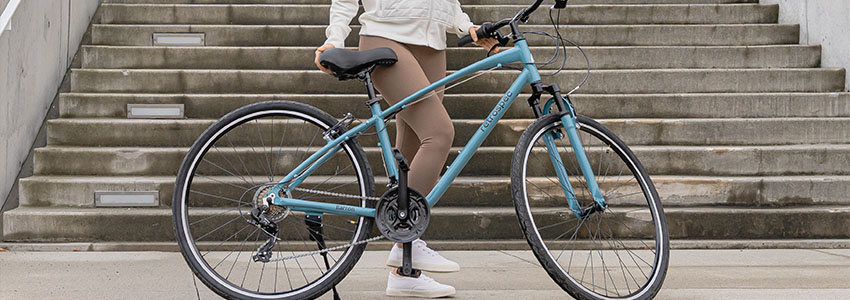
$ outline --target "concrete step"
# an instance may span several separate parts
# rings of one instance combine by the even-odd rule
[[[694,45],[752,45],[797,44],[799,40],[799,25],[760,24],[734,25],[565,25],[560,27],[562,35],[583,46]],[[152,33],[205,33],[205,46],[319,46],[325,41],[324,31],[327,25],[124,25],[92,24],[92,44],[97,45],[153,46]],[[536,35],[526,35],[529,45],[536,46],[543,45],[550,46],[555,44],[549,37]],[[525,31],[543,31],[554,33],[552,26],[540,25],[528,25],[520,27]],[[345,43],[349,46],[357,46],[359,26],[353,26],[352,31]],[[456,45],[457,36],[449,34],[447,38],[448,45]]]
[[[281,70],[312,70],[317,68],[313,62],[315,47],[163,47],[117,46],[84,46],[82,50],[82,68],[87,69],[258,69]],[[812,68],[820,66],[821,50],[819,45],[774,45],[770,46],[730,46],[726,47],[684,46],[663,46],[603,47],[593,46],[584,48],[591,61],[592,68],[598,70],[607,69],[722,68]],[[485,57],[485,53],[478,48],[448,48],[447,65],[449,70],[457,70]],[[586,63],[576,48],[568,48],[566,69],[586,69]],[[533,47],[532,54],[543,63],[553,56],[553,47]],[[556,63],[547,65],[543,69],[554,69],[561,66],[561,60],[557,58]]]
[[[340,93],[350,94],[364,92],[363,84],[355,80],[342,82],[320,71],[196,70],[107,70],[73,69],[71,76],[71,92],[126,93],[299,93],[315,94]],[[597,70],[592,72],[590,79],[580,92],[586,93],[660,93],[773,92],[836,92],[844,90],[845,69],[674,69],[652,70]],[[451,93],[491,93],[505,91],[518,75],[517,71],[507,70],[491,72],[449,91]],[[585,77],[585,71],[564,71],[553,77],[548,77],[546,81],[553,80],[566,88],[578,83]]]
[[[744,94],[721,93],[717,94],[623,94],[596,95],[584,94],[573,95],[572,100],[579,113],[595,118],[758,118],[785,117],[850,117],[850,93],[762,93]],[[231,111],[248,104],[263,101],[286,99],[305,103],[319,108],[338,118],[349,112],[363,119],[371,115],[363,104],[367,98],[363,93],[334,95],[253,94],[237,95],[191,94],[112,94],[66,93],[60,95],[60,118],[126,118],[127,104],[184,104],[187,119],[217,119]],[[462,119],[481,118],[491,111],[502,94],[449,94],[444,97],[444,104],[453,118]],[[524,102],[530,95],[520,94],[516,103],[506,111],[505,118],[529,118],[534,115]]]
[[[105,3],[155,4],[330,4],[332,0],[104,0]],[[570,0],[567,5],[606,4],[726,4],[749,3],[758,3],[758,0]],[[463,4],[486,5],[502,4],[509,5],[530,5],[532,1],[526,0],[463,0]]]
[[[741,239],[850,238],[850,210],[846,206],[838,207],[803,206],[795,208],[717,208],[705,207],[665,209],[671,239]],[[4,236],[7,242],[69,242],[126,241],[149,242],[174,240],[171,209],[124,209],[43,208],[21,207],[4,213]],[[423,238],[427,240],[483,240],[518,239],[523,238],[513,208],[434,207],[429,227]],[[637,225],[646,222],[646,215],[641,211],[627,214],[631,230],[623,230],[640,236],[648,228]],[[227,227],[208,237],[209,240],[223,239],[246,225],[234,223],[233,228]],[[555,211],[547,223],[555,223],[559,217]],[[207,229],[197,228],[199,232],[213,230],[213,226]],[[228,219],[235,217],[234,213],[221,218]],[[209,215],[220,212],[217,210],[210,210]],[[222,223],[210,222],[214,226]]]
[[[629,146],[640,145],[765,145],[820,144],[849,144],[850,138],[850,118],[786,118],[752,119],[737,118],[733,119],[604,119],[598,121],[619,135]],[[48,120],[48,144],[52,146],[126,147],[189,147],[215,120],[63,119]],[[533,119],[504,119],[498,122],[493,133],[484,142],[483,146],[514,146]],[[309,145],[314,127],[293,124],[264,122],[258,128],[266,137],[276,132],[279,137],[285,130],[309,133],[301,136],[290,134],[285,137],[287,146]],[[455,137],[454,146],[463,147],[468,140],[481,126],[482,119],[454,119]],[[237,137],[231,141],[237,146],[260,146],[254,131],[254,136],[247,135],[244,140]],[[365,146],[377,145],[377,138],[372,135],[358,137],[358,141]],[[395,136],[395,121],[390,123],[389,136]]]
[[[850,205],[850,176],[759,176],[755,177],[673,176],[651,176],[664,207],[711,206],[776,207],[792,207],[802,205]],[[157,191],[161,207],[170,207],[172,200],[175,176],[137,176],[129,177],[95,176],[33,176],[20,180],[20,202],[23,207],[94,207],[94,194],[99,191]],[[438,207],[511,207],[510,180],[506,175],[485,177],[458,177],[440,200]],[[244,181],[231,177],[223,177],[212,179],[197,177],[192,185],[208,193],[237,199],[242,196],[233,194],[235,189],[224,183],[241,185]],[[337,177],[323,184],[324,179],[309,177],[304,186],[319,189],[336,187],[339,183],[353,182],[353,177]],[[562,199],[552,198],[561,191],[552,191],[548,196],[536,189],[529,189],[539,205],[562,203]],[[386,177],[376,177],[377,195],[385,193],[387,181]],[[532,179],[540,187],[549,181],[544,177]],[[334,191],[357,194],[356,188],[349,190],[343,188]],[[610,181],[602,179],[603,189],[609,191]],[[632,193],[618,190],[621,195]],[[257,178],[258,182],[265,179]]]
[[[320,25],[328,23],[330,5],[300,4],[238,5],[141,4],[107,4],[101,6],[102,24],[229,24],[252,25]],[[756,4],[736,5],[710,4],[685,4],[681,5],[573,5],[560,12],[560,24],[735,24],[776,23],[778,18],[778,5],[760,5]],[[473,21],[480,23],[512,16],[528,5],[510,5],[493,3],[485,5],[464,5],[463,9]],[[528,24],[552,24],[547,10],[542,9],[528,19]],[[355,16],[352,24],[360,24]]]
[[[847,164],[850,159],[850,145],[791,145],[787,146],[639,146],[631,147],[650,175],[726,176],[830,175],[850,175]],[[39,175],[154,176],[175,175],[188,148],[169,148],[55,147],[37,148],[34,155],[34,174]],[[467,176],[504,176],[510,173],[510,165],[514,147],[481,147],[460,174]],[[250,148],[238,148],[234,150],[225,149],[209,155],[210,159],[220,161],[238,161],[237,154],[248,160],[263,162],[268,158]],[[287,148],[277,150],[278,156],[272,159],[279,170],[291,170],[304,152],[304,148]],[[379,149],[368,146],[365,150],[376,174],[383,174]],[[335,159],[343,159],[340,154],[317,170],[315,175],[334,174]],[[265,164],[256,163],[246,167],[246,173],[261,175],[268,174]],[[536,170],[543,170],[546,163],[541,160],[529,167],[529,176],[540,176]],[[588,146],[591,165],[596,165],[600,149]],[[225,173],[209,166],[205,174],[211,176]],[[460,148],[452,148],[447,162],[453,161]],[[300,153],[299,157],[291,157],[296,152]]]

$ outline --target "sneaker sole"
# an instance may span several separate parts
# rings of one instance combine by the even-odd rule
[[[398,289],[386,288],[386,295],[390,296],[403,297],[412,297],[429,298],[433,298],[446,297],[455,295],[455,289],[448,290],[430,291],[410,290]]]
[[[432,264],[422,263],[418,263],[414,261],[412,264],[413,269],[418,269],[423,271],[443,273],[458,272],[461,268],[458,266],[451,266]],[[387,266],[394,267],[402,267],[402,260],[388,259]]]

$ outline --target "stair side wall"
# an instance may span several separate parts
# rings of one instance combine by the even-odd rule
[[[93,15],[99,6],[100,0],[75,0],[73,1],[23,1],[12,16],[11,29],[0,34],[0,134],[3,138],[0,142],[0,211],[10,209],[16,206],[16,197],[9,196],[52,102]],[[1,10],[7,9],[4,0]]]
[[[822,67],[834,67],[850,69],[850,27],[850,1],[844,0],[760,0],[760,4],[780,4],[779,22],[783,24],[800,24],[800,40],[802,44],[817,45],[822,45]],[[845,90],[850,92],[850,76],[845,77]]]

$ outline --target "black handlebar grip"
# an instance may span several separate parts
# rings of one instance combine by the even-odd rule
[[[489,34],[486,29],[489,26],[482,26],[476,30],[476,35],[479,39],[487,37]],[[458,46],[461,47],[473,42],[471,35],[468,35],[463,37],[458,40]]]

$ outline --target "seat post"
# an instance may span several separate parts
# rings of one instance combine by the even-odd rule
[[[362,81],[364,81],[366,86],[369,99],[369,103],[370,102],[378,100],[373,84],[371,80],[370,70],[368,70],[363,72],[362,71],[362,75],[357,77],[360,77]]]

